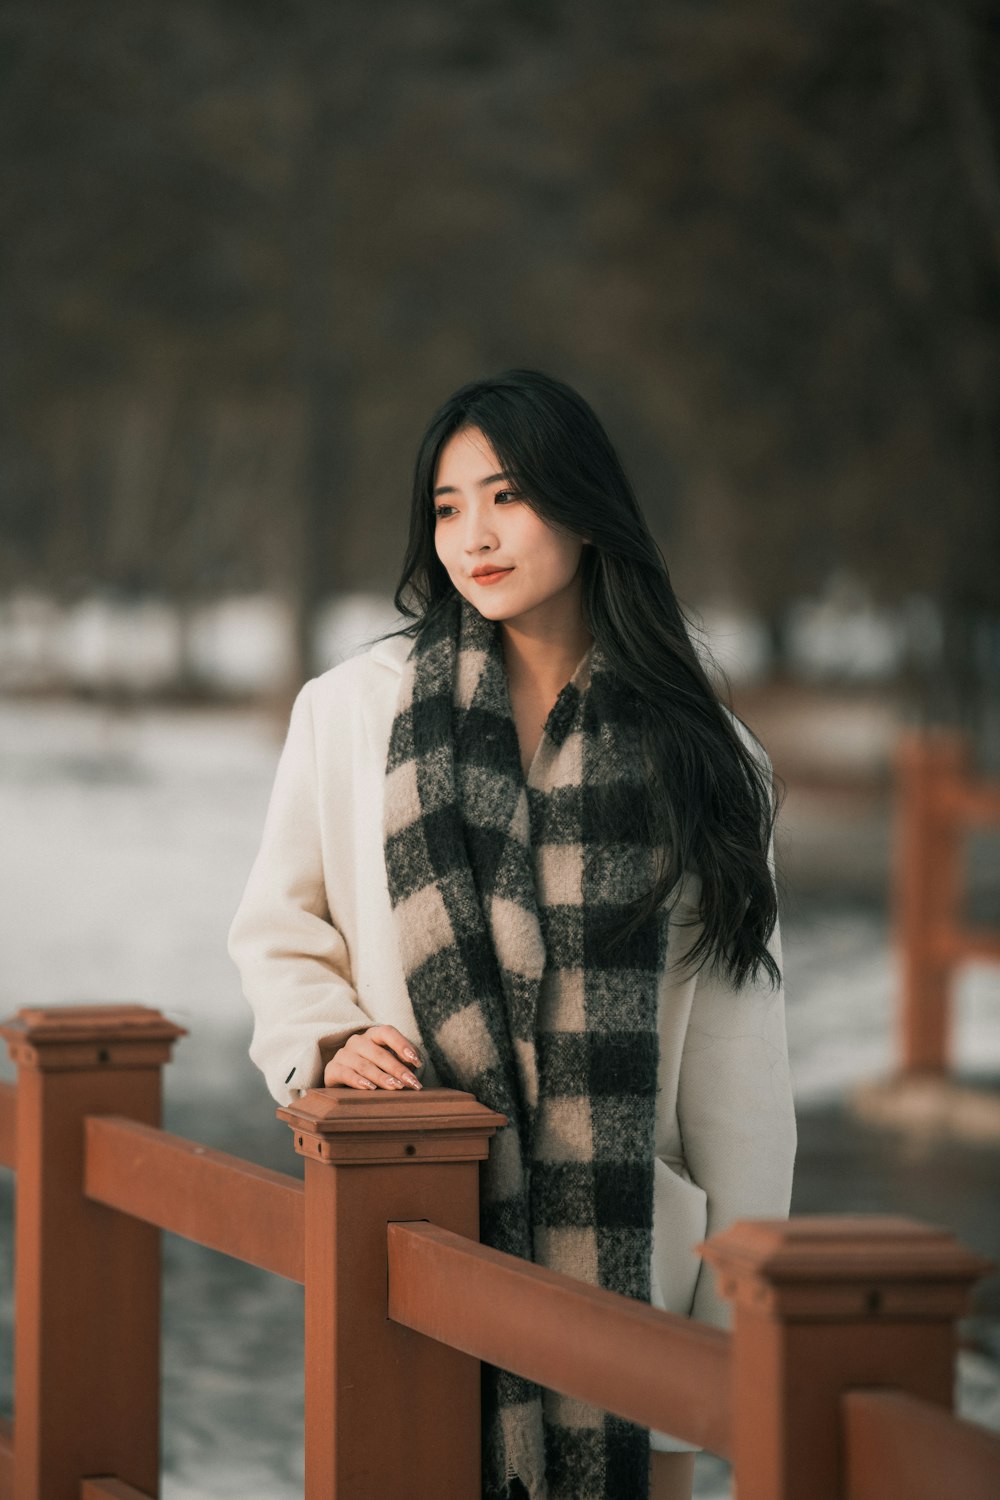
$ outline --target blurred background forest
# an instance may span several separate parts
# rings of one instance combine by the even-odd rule
[[[222,632],[258,644],[258,663],[234,667],[228,689],[286,689],[329,663],[315,639],[321,612],[351,592],[391,593],[402,556],[413,455],[430,411],[461,381],[514,364],[544,367],[582,389],[617,441],[685,604],[750,619],[757,660],[849,677],[915,675],[928,713],[975,720],[1000,654],[1000,22],[983,0],[847,0],[840,4],[474,0],[451,4],[194,0],[122,6],[111,0],[9,0],[0,11],[0,169],[4,208],[0,268],[0,669],[8,685],[79,683],[146,690],[225,690],[225,670],[205,666]],[[809,631],[827,622],[835,639],[813,646]]]
[[[982,774],[1000,775],[1000,16],[985,0],[448,0],[0,0],[0,995],[6,1007],[141,999],[189,1028],[165,1080],[168,1127],[292,1174],[302,1169],[247,1051],[251,1019],[224,941],[257,848],[289,705],[300,684],[393,623],[417,444],[433,411],[460,383],[520,365],[566,379],[593,405],[620,451],[697,639],[730,678],[736,708],[769,748],[784,796],[776,834],[789,1045],[801,1129],[793,1212],[898,1212],[952,1227],[969,1246],[1000,1261],[1000,1017],[996,965],[969,963],[954,986],[949,1059],[993,1122],[975,1141],[862,1117],[855,1090],[896,1071],[899,962],[893,947],[894,750],[901,727],[944,722],[965,730]],[[167,1235],[164,1288],[164,1500],[291,1500],[302,1492],[302,1289]],[[959,1410],[1000,1430],[1000,1275],[981,1285],[959,1356]],[[978,828],[965,837],[966,914],[995,929],[1000,903],[1000,839]],[[0,1411],[11,1407],[11,1181],[0,1177]],[[700,1500],[728,1495],[727,1466],[701,1454],[695,1480]]]

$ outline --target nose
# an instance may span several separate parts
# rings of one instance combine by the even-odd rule
[[[470,506],[467,510],[465,523],[464,542],[466,552],[471,555],[479,552],[486,548],[493,551],[497,544],[497,534],[491,511],[482,507]]]

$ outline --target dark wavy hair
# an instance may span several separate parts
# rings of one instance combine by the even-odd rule
[[[728,700],[724,707],[695,650],[664,559],[649,530],[615,448],[590,405],[568,385],[538,370],[516,368],[464,384],[440,406],[428,425],[416,456],[408,544],[393,604],[409,624],[385,635],[417,636],[456,591],[435,550],[434,483],[442,447],[457,432],[476,427],[489,441],[505,474],[540,518],[589,540],[581,556],[583,621],[603,650],[617,681],[633,692],[649,786],[647,836],[660,853],[653,886],[618,933],[621,940],[679,893],[684,873],[693,869],[701,879],[699,918],[704,928],[685,959],[692,966],[724,967],[737,991],[763,968],[776,987],[782,975],[768,945],[778,919],[778,896],[768,856],[780,800],[774,795],[771,763],[759,740],[743,725],[760,754],[752,753],[735,726],[728,680],[718,671]]]

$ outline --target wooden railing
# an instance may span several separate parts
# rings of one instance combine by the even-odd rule
[[[903,1219],[820,1217],[737,1223],[699,1247],[734,1306],[732,1333],[721,1332],[478,1244],[479,1167],[503,1118],[463,1092],[315,1090],[280,1114],[305,1162],[303,1182],[160,1130],[160,1072],[181,1029],[145,1006],[24,1009],[1,1027],[18,1067],[18,1086],[0,1085],[0,1162],[16,1168],[15,1425],[0,1427],[0,1495],[23,1500],[152,1500],[159,1487],[160,1230],[165,1229],[304,1285],[306,1500],[395,1500],[403,1495],[472,1500],[480,1494],[479,1362],[485,1360],[635,1422],[667,1431],[732,1459],[738,1500],[871,1500],[888,1494],[980,1500],[1000,1485],[1000,1438],[952,1417],[956,1321],[987,1264],[940,1230]],[[909,1460],[907,1446],[923,1455],[911,1488]]]
[[[957,967],[968,960],[1000,961],[1000,931],[965,928],[961,915],[964,892],[963,841],[970,828],[1000,824],[1000,785],[972,775],[968,741],[956,731],[941,729],[904,732],[896,746],[895,765],[897,791],[893,873],[894,933],[901,969],[899,1037],[902,1073],[942,1075],[948,1071],[950,1046],[950,993]]]
[[[389,1315],[394,1321],[469,1354],[647,1426],[663,1426],[663,1412],[670,1411],[672,1425],[687,1439],[728,1457],[732,1441],[732,1419],[729,1402],[730,1340],[726,1334],[707,1325],[662,1314],[651,1320],[649,1307],[472,1242],[434,1224],[392,1224],[388,1226]]]
[[[896,1391],[851,1391],[842,1398],[845,1420],[846,1500],[886,1500],[890,1494],[911,1500],[998,1500],[998,1439],[973,1423],[957,1420],[939,1407]]]

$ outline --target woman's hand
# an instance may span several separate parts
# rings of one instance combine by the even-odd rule
[[[362,1032],[352,1034],[324,1067],[323,1086],[339,1085],[362,1089],[409,1087],[419,1089],[423,1087],[400,1059],[412,1062],[415,1067],[424,1066],[417,1050],[400,1031],[390,1025],[375,1025]]]

